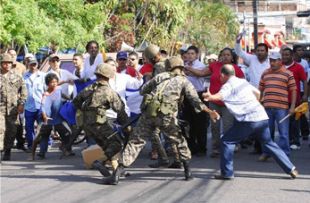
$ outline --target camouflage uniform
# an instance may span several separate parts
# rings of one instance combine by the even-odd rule
[[[108,82],[104,81],[98,81],[86,88],[81,92],[77,96],[73,101],[74,106],[78,109],[82,110],[83,114],[83,128],[88,136],[93,137],[98,145],[102,148],[106,155],[106,159],[110,159],[122,149],[122,144],[118,137],[114,136],[108,139],[106,138],[114,132],[114,131],[111,125],[108,121],[106,115],[106,110],[112,108],[117,114],[117,119],[119,123],[123,125],[128,122],[128,117],[124,109],[124,105],[122,101],[115,91],[111,89]]]
[[[159,62],[155,63],[153,67],[153,77],[154,77],[159,74],[165,72],[166,72],[165,63],[165,59],[161,58]]]
[[[159,59],[161,60],[155,63],[154,60],[155,57],[160,54],[160,49],[158,46],[154,45],[150,45],[145,49],[144,54],[150,61],[153,61],[153,68],[152,77],[154,77],[159,74],[163,72],[166,72],[165,63],[165,59],[161,58]],[[153,150],[157,151],[159,158],[165,162],[169,161],[168,160],[168,157],[164,148],[162,145],[160,136],[160,132],[159,128],[156,128],[152,133],[151,139],[152,149]],[[177,150],[175,150],[173,151],[174,159],[176,160],[180,159],[179,158]],[[176,148],[172,146],[172,150]],[[167,139],[166,142],[168,142]],[[170,143],[169,143],[170,145],[172,144]]]
[[[24,104],[27,95],[26,90],[26,86],[21,76],[20,76],[13,71],[11,70],[5,74],[0,74],[0,150],[5,150],[3,151],[10,150],[13,146],[14,142],[16,133],[16,125],[18,122],[17,118],[18,114],[17,108],[19,104]]]
[[[149,115],[147,111],[143,111],[141,116],[123,152],[123,164],[127,166],[131,165],[137,157],[141,150],[146,145],[146,140],[156,128],[159,128],[161,132],[163,132],[169,142],[177,147],[182,161],[186,161],[191,159],[191,155],[185,139],[182,135],[181,130],[177,123],[178,104],[182,101],[183,96],[185,95],[194,107],[197,112],[201,112],[206,106],[202,103],[197,94],[197,93],[192,85],[186,78],[183,73],[179,74],[170,73],[169,71],[156,76],[142,87],[140,91],[142,95],[155,93],[157,89],[161,89],[167,79],[168,83],[162,93],[162,97],[163,97],[159,112],[156,116]],[[147,108],[144,101],[142,108]]]

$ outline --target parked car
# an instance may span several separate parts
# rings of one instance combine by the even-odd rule
[[[75,68],[73,62],[73,54],[59,54],[60,62],[60,68],[63,69],[67,70],[72,73],[74,73],[73,72]],[[40,67],[40,70],[44,72],[48,72],[50,69],[48,57],[43,61],[43,62]]]

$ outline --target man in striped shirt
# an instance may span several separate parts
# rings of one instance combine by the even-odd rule
[[[289,156],[290,151],[289,140],[289,119],[282,121],[284,122],[279,123],[280,120],[285,117],[288,113],[293,114],[294,112],[296,100],[296,85],[293,74],[282,65],[281,54],[277,52],[272,52],[269,57],[270,63],[270,68],[264,71],[261,77],[259,88],[261,92],[261,99],[268,115],[269,119],[269,126],[272,138],[274,139],[274,134],[275,122],[277,122],[278,129],[280,138],[279,136],[278,144],[283,151]],[[259,159],[261,161],[265,161],[270,157],[264,152]],[[291,96],[291,102],[289,107],[289,101],[288,97],[289,93]]]

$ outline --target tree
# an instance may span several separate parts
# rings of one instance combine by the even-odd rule
[[[168,47],[171,43],[171,39],[175,39],[178,34],[178,28],[185,22],[187,11],[186,1],[184,0],[165,1],[159,0],[153,0],[149,1],[145,0],[134,0],[136,1],[124,0],[126,1],[121,1],[114,7],[110,21],[111,26],[108,28],[104,34],[108,42],[109,51],[118,51],[122,42],[125,42],[132,46],[139,46],[142,42],[146,41],[150,43],[158,44],[162,47]]]
[[[211,3],[203,1],[195,1],[193,2],[189,2],[190,9],[188,17],[189,17],[183,28],[180,32],[180,40],[189,43],[194,44],[203,49],[207,49],[209,53],[217,53],[225,47],[229,46],[233,46],[234,41],[235,37],[239,31],[239,23],[236,15],[230,8],[225,5],[221,3]]]
[[[104,40],[102,36],[103,31],[107,23],[107,14],[110,9],[106,6],[110,1],[101,1],[97,3],[85,3],[81,0],[17,0],[13,1],[7,0],[2,1],[1,9],[3,16],[0,20],[0,24],[5,29],[1,29],[0,42],[5,45],[27,45],[31,51],[35,51],[40,47],[53,43],[65,48],[72,47],[79,47],[82,49],[88,40],[95,39],[99,41],[99,43],[103,44]]]

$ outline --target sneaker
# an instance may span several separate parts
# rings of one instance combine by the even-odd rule
[[[289,147],[293,150],[297,150],[301,149],[301,147],[295,144],[293,144]]]
[[[295,167],[294,167],[290,173],[291,178],[293,179],[297,178],[298,174],[298,172]]]
[[[263,154],[258,158],[258,161],[264,162],[269,161],[267,160],[271,157],[269,155]]]

